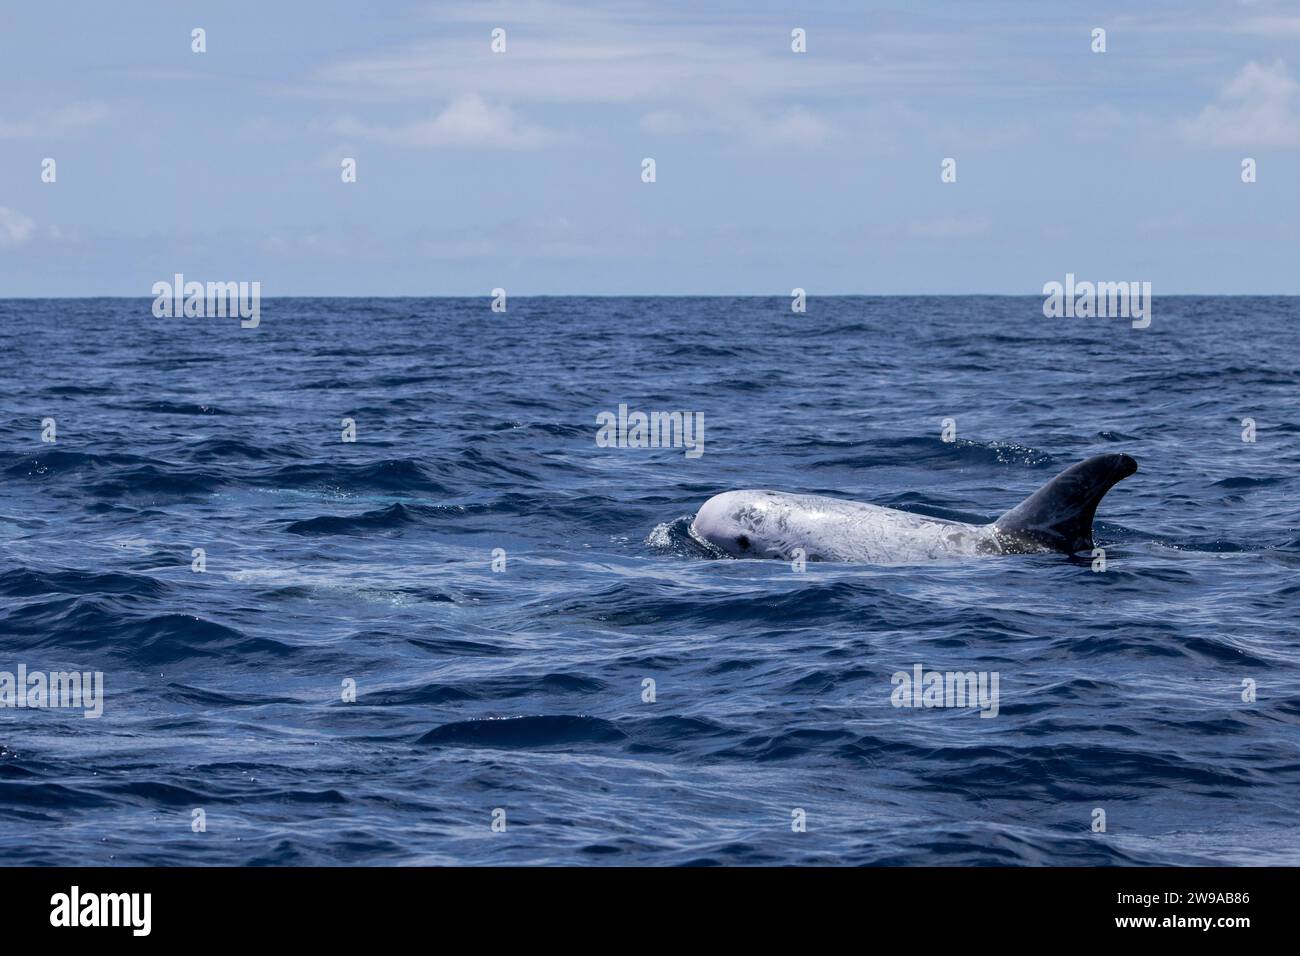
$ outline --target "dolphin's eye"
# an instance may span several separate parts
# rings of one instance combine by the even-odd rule
[[[746,535],[742,535],[737,538],[736,542],[739,548],[746,551],[750,546],[750,541]]]

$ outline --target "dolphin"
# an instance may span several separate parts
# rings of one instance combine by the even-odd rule
[[[1097,505],[1113,485],[1137,471],[1135,459],[1123,454],[1102,454],[1069,467],[991,524],[970,524],[824,496],[792,494],[766,490],[736,490],[714,495],[700,508],[691,525],[691,535],[733,557],[795,559],[883,564],[902,564],[986,555],[1050,552],[1071,553],[1093,549],[1092,524]]]

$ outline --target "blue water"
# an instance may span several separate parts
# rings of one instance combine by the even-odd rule
[[[685,864],[1009,864],[1300,863],[1300,480],[1300,299],[1157,298],[1149,330],[1105,319],[1044,319],[1039,298],[816,298],[797,316],[785,298],[514,298],[503,316],[482,300],[270,299],[255,330],[228,319],[154,319],[149,300],[0,301],[0,670],[102,670],[107,692],[101,719],[64,709],[0,709],[0,861],[9,864]],[[685,532],[695,509],[714,492],[751,486],[833,495],[965,520],[990,521],[1075,460],[1111,450],[1134,455],[1141,469],[1102,501],[1096,533],[1109,565],[1040,554],[903,568],[711,559]],[[618,407],[704,412],[706,450],[597,448],[595,415]],[[1001,710],[894,708],[890,675],[918,663],[938,671],[998,672]],[[357,442],[340,441],[342,418],[356,419]],[[41,443],[43,418],[55,418],[57,443]],[[956,419],[957,442],[941,441],[941,419]],[[1257,442],[1242,442],[1242,418],[1257,420]],[[192,548],[206,550],[206,572],[191,570]],[[806,811],[807,833],[792,832],[794,809]],[[1106,812],[1106,833],[1091,832],[1096,807]],[[1256,681],[1257,700],[1242,701],[1242,680]]]

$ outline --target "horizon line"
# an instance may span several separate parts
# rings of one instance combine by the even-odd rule
[[[728,298],[791,298],[790,293],[643,293],[639,292],[605,293],[570,292],[566,293],[507,293],[508,299],[577,298],[679,298],[683,299]],[[805,293],[807,299],[850,298],[1018,298],[1041,299],[1045,293],[1015,292],[946,292],[940,293],[918,292],[837,292],[833,293]],[[290,299],[493,299],[493,294],[487,292],[471,294],[282,294],[260,296],[262,300]],[[1181,292],[1153,293],[1151,298],[1299,298],[1300,292]],[[152,294],[124,295],[111,294],[47,295],[0,296],[0,302],[17,301],[71,301],[101,299],[131,299],[154,300],[159,296]]]

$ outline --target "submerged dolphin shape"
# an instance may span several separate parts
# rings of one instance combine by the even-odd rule
[[[953,557],[1041,552],[1072,553],[1093,548],[1092,521],[1099,502],[1113,485],[1137,471],[1136,460],[1124,454],[1103,454],[1069,467],[992,524],[971,524],[828,497],[759,490],[728,491],[706,500],[691,525],[691,534],[734,557],[820,560],[882,564],[911,563]]]

